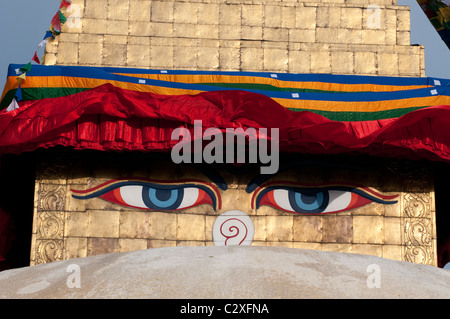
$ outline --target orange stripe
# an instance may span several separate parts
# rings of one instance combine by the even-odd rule
[[[193,75],[161,74],[138,74],[114,73],[118,75],[129,76],[145,79],[150,79],[174,82],[191,83],[238,83],[265,84],[283,88],[296,88],[317,90],[332,91],[358,92],[365,91],[375,92],[407,90],[430,87],[427,85],[395,86],[389,85],[367,84],[348,84],[325,82],[321,82],[307,81],[309,82],[287,81],[279,80],[272,78],[245,76],[217,75],[209,75],[197,74]]]

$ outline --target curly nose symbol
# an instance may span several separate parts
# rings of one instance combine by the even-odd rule
[[[244,212],[237,210],[231,210],[233,211],[228,211],[218,216],[213,225],[213,241],[216,246],[249,245],[252,243],[254,235],[254,225],[250,217]]]

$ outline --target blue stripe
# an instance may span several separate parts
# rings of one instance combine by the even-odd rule
[[[167,74],[182,75],[209,75],[247,76],[256,77],[271,78],[279,80],[283,81],[306,82],[318,82],[344,84],[368,84],[398,86],[409,86],[426,85],[435,86],[435,80],[439,80],[442,86],[450,86],[450,79],[446,79],[425,77],[399,77],[377,76],[345,75],[323,74],[308,74],[286,73],[258,72],[218,71],[200,71],[178,70],[164,70]],[[53,66],[33,65],[32,69],[29,73],[30,76],[58,76],[67,75],[67,72],[76,74],[80,77],[90,77],[95,78],[102,73],[146,74],[162,74],[161,69],[155,70],[131,68],[98,67],[76,66]],[[23,65],[19,64],[10,64],[8,72],[8,76],[16,76],[15,69],[18,69]],[[273,75],[278,76],[274,78]]]
[[[297,97],[294,97],[292,93],[288,92],[245,89],[239,89],[249,92],[260,94],[273,98],[299,100],[333,101],[354,102],[368,102],[398,100],[434,96],[450,96],[450,86],[437,86],[432,88],[428,88],[408,90],[402,90],[390,92],[355,92],[333,93],[299,92]],[[89,78],[145,85],[178,89],[193,90],[209,92],[216,91],[236,91],[236,88],[232,88],[166,81],[147,79],[145,84],[138,83],[141,79],[136,77],[119,75],[113,74],[105,71],[105,68],[90,67],[54,66],[45,66],[37,65],[26,75],[31,76],[62,76],[80,78]],[[414,81],[412,80],[430,81],[430,79],[424,78],[386,78],[392,80],[394,79],[399,82],[407,80]],[[10,65],[9,73],[14,72],[21,65]],[[201,74],[200,71],[183,71],[192,74]],[[315,75],[314,74],[306,76],[320,77],[322,75]],[[203,71],[201,73],[212,74],[212,72]],[[432,90],[436,90],[436,94],[432,94]],[[351,76],[347,79],[353,78],[358,76]],[[235,74],[242,75],[241,71]],[[123,71],[126,69],[115,69]],[[223,73],[233,73],[231,72],[220,72]],[[327,76],[335,76],[331,75],[324,75]],[[445,82],[441,81],[441,84]]]

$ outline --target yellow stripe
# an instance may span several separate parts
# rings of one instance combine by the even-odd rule
[[[23,81],[22,88],[62,88],[66,87],[73,88],[94,88],[109,83],[119,88],[142,92],[154,93],[164,95],[173,95],[196,94],[203,92],[199,90],[192,90],[173,88],[153,86],[144,84],[140,84],[118,81],[107,80],[87,78],[57,77],[41,77],[36,76],[32,77],[27,77],[26,81]]]
[[[150,79],[174,82],[191,83],[239,83],[260,84],[264,84],[282,88],[293,88],[332,91],[360,92],[361,91],[374,92],[406,90],[416,89],[430,87],[426,85],[396,86],[388,85],[366,84],[346,84],[325,82],[301,81],[286,81],[270,78],[247,76],[216,75],[200,74],[191,75],[163,74],[138,74],[116,73],[114,74],[135,77],[145,79]]]
[[[390,110],[417,107],[441,105],[450,105],[450,97],[446,96],[432,96],[428,97],[424,97],[396,100],[354,102],[332,101],[291,100],[287,99],[272,98],[277,102],[285,107],[295,109],[302,109],[326,111],[339,112],[373,112]]]

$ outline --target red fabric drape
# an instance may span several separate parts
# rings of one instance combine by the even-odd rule
[[[178,95],[170,96],[124,90],[107,84],[100,87],[69,96],[24,102],[18,110],[0,113],[0,153],[17,153],[33,150],[40,147],[49,147],[57,145],[71,146],[77,149],[92,149],[104,151],[168,151],[179,141],[171,141],[172,130],[181,126],[192,128],[194,120],[202,120],[203,129],[214,127],[221,129],[241,127],[268,128],[279,128],[280,136],[280,151],[325,154],[334,154],[355,152],[378,156],[420,158],[436,160],[450,160],[450,135],[446,132],[450,124],[450,106],[434,106],[411,112],[399,118],[380,121],[352,122],[342,122],[332,121],[311,112],[293,112],[283,107],[273,100],[263,95],[241,91],[222,91],[206,92],[195,95]]]

